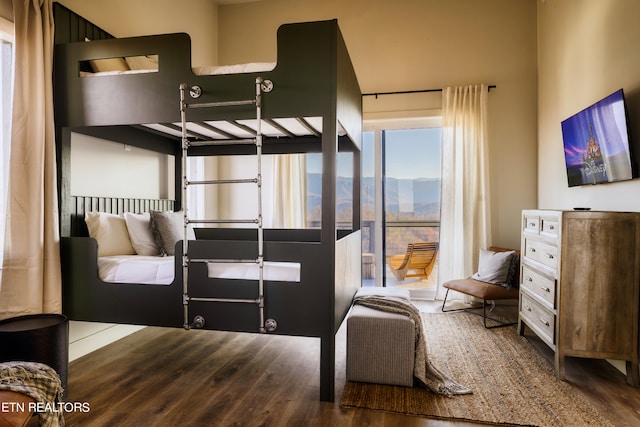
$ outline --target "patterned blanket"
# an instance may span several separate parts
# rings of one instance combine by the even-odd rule
[[[458,383],[442,372],[431,363],[428,357],[426,341],[424,337],[422,320],[419,310],[412,304],[401,298],[388,296],[366,295],[358,296],[354,299],[354,304],[359,304],[371,308],[384,311],[406,315],[414,321],[415,327],[415,357],[414,376],[426,387],[433,392],[451,397],[455,395],[473,393],[470,389]]]
[[[24,394],[34,398],[39,405],[37,406],[46,410],[39,412],[39,425],[42,427],[63,427],[65,424],[63,413],[58,406],[62,402],[63,390],[60,379],[55,370],[44,364],[32,362],[4,362],[0,364],[0,390],[8,390]]]

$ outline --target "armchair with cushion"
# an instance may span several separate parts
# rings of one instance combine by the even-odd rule
[[[482,300],[482,314],[484,327],[488,329],[512,325],[518,322],[508,322],[487,316],[487,309],[488,301],[519,299],[519,251],[515,250],[495,247],[490,247],[488,251],[481,248],[478,268],[478,272],[468,278],[453,280],[444,283],[443,287],[447,289],[442,307],[442,312],[459,311],[468,311],[474,314],[480,314],[470,310],[477,308],[445,309],[449,292],[453,290]],[[487,319],[494,322],[492,326],[487,326]]]

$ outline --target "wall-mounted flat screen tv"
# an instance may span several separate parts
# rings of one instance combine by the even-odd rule
[[[569,187],[582,185],[604,183],[632,179],[633,175],[632,159],[630,149],[627,116],[623,90],[621,89],[561,122],[568,183]]]

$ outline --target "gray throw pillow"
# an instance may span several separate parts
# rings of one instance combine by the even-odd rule
[[[515,251],[494,252],[484,249],[480,249],[478,271],[470,277],[476,280],[496,284],[507,288],[511,288],[510,278],[512,278],[515,271],[513,267],[514,261],[518,258]]]
[[[181,211],[176,212],[168,211],[164,212],[158,211],[151,211],[150,216],[151,229],[158,246],[161,250],[163,255],[174,256],[175,244],[179,241],[183,240],[184,236],[184,217]],[[196,239],[190,226],[187,234],[189,240]]]

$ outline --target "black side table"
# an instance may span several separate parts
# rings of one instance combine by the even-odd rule
[[[69,337],[67,317],[61,314],[35,314],[0,320],[0,362],[19,361],[44,363],[54,369],[60,376],[65,398],[67,394],[68,348]]]

